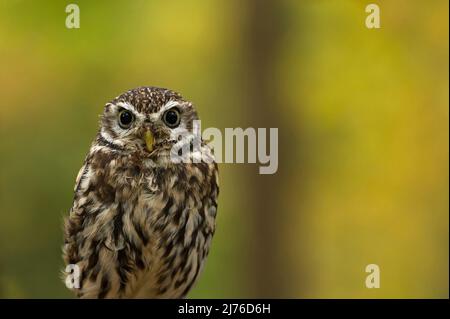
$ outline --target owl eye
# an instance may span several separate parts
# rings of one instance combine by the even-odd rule
[[[134,116],[130,111],[126,110],[122,110],[119,114],[119,126],[124,129],[125,129],[129,128],[134,120]]]
[[[168,127],[173,128],[177,127],[180,123],[180,113],[178,109],[174,108],[172,108],[164,113],[162,118],[164,122]]]

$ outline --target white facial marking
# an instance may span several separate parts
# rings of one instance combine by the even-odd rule
[[[117,142],[113,139],[111,137],[105,130],[104,127],[102,127],[100,133],[103,139],[104,139],[108,142],[116,145],[121,145],[120,141]]]

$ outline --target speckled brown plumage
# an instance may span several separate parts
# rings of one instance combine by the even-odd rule
[[[175,142],[176,129],[165,126],[161,118],[172,106],[178,109],[181,120],[178,129],[192,130],[192,120],[199,119],[192,104],[173,91],[150,87],[143,87],[125,92],[106,105],[99,130],[77,178],[73,205],[65,222],[65,234],[64,257],[65,263],[79,266],[81,273],[81,287],[74,290],[77,296],[87,298],[177,298],[186,296],[202,269],[214,233],[219,189],[217,165],[213,162],[187,163],[172,163],[168,152]],[[125,109],[133,113],[135,119],[132,126],[124,130],[117,124],[119,115]],[[142,136],[146,130],[151,130],[154,137],[154,149],[149,151]],[[202,143],[202,150],[211,156],[208,146]]]

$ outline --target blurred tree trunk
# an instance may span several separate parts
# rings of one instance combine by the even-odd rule
[[[298,134],[291,134],[294,127],[289,127],[289,123],[283,122],[281,117],[283,110],[280,106],[282,99],[279,89],[282,80],[277,73],[277,64],[279,57],[280,39],[282,35],[282,9],[278,0],[249,0],[239,3],[245,5],[243,53],[245,57],[242,70],[245,80],[244,104],[248,120],[254,127],[267,128],[266,136],[269,137],[269,128],[279,128],[279,164],[277,173],[270,175],[260,175],[258,169],[255,165],[248,165],[246,170],[249,193],[246,197],[247,201],[249,224],[253,227],[249,232],[248,274],[251,288],[251,297],[284,297],[293,296],[289,292],[293,285],[292,279],[289,272],[289,250],[293,247],[287,247],[285,233],[288,213],[285,208],[287,198],[283,193],[283,188],[289,178],[290,167],[294,164],[292,158],[294,154],[289,148],[298,146],[292,137]]]

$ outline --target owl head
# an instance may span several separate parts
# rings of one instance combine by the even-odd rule
[[[156,157],[168,154],[181,135],[192,132],[193,121],[199,119],[192,103],[185,100],[177,93],[168,89],[153,87],[140,87],[128,91],[117,97],[105,105],[104,111],[101,117],[98,142],[107,143],[110,147],[127,152],[136,152],[149,157]]]

